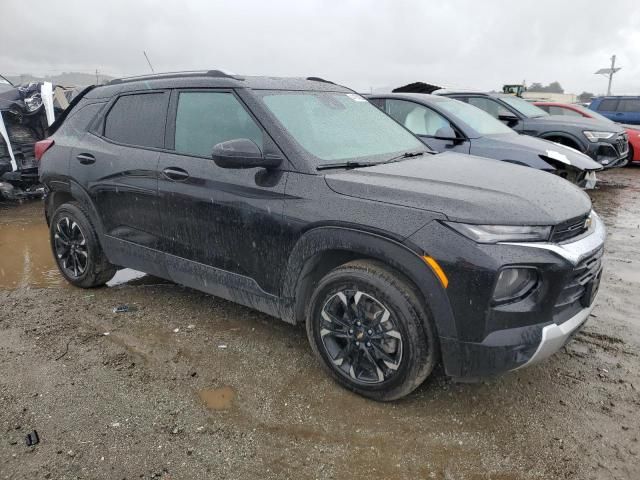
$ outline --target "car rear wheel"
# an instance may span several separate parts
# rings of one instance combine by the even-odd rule
[[[415,290],[407,280],[383,264],[375,261],[352,261],[335,269],[321,279],[312,295],[307,314],[306,324],[308,337],[314,352],[330,375],[346,388],[364,396],[381,401],[389,401],[405,396],[419,386],[429,375],[435,366],[439,353],[435,332],[430,319]]]
[[[60,206],[55,212],[50,223],[50,242],[56,263],[61,273],[69,283],[82,288],[91,288],[103,285],[115,275],[117,268],[109,263],[99,243],[97,234],[86,213],[77,203],[67,203]]]

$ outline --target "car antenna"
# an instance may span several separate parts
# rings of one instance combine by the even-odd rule
[[[147,54],[146,55],[146,51],[143,51],[143,53],[150,68],[153,74],[154,73],[155,73],[154,69],[151,63]]]

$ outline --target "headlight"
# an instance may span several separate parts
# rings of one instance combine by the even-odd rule
[[[24,99],[24,101],[26,108],[28,112],[33,112],[35,111],[42,106],[43,102],[41,96],[38,94],[36,94]]]
[[[465,236],[479,243],[489,243],[525,241],[524,242],[544,241],[548,240],[551,232],[551,226],[517,226],[495,225],[482,225],[468,224],[453,222],[443,222],[448,226]]]
[[[599,140],[607,139],[612,138],[615,134],[614,132],[594,131],[583,131],[584,135],[592,142],[596,142]]]
[[[536,269],[532,268],[513,267],[509,267],[501,270],[494,289],[493,297],[493,301],[497,303],[503,303],[516,300],[524,297],[530,293],[537,284],[538,280],[538,274]]]

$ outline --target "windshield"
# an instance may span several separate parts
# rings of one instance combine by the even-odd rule
[[[600,121],[608,123],[615,123],[610,119],[594,111],[580,105],[572,105],[572,107],[585,113],[586,115],[587,116]]]
[[[436,105],[444,111],[456,116],[481,135],[503,134],[508,133],[513,134],[514,131],[492,116],[479,108],[469,104],[459,101],[450,99],[444,100],[437,101]]]
[[[276,118],[301,147],[316,158],[318,165],[339,161],[368,157],[385,156],[416,150],[425,151],[426,147],[416,137],[362,97],[358,95],[333,92],[321,92],[267,91],[262,94],[263,101]]]
[[[531,118],[539,117],[548,116],[548,113],[536,106],[518,97],[512,96],[503,96],[499,98],[519,112],[526,117]]]

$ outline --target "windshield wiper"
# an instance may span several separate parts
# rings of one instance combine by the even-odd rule
[[[350,161],[341,162],[331,163],[320,165],[316,167],[316,170],[320,170],[340,168],[356,168],[367,167],[371,166],[376,165],[383,162],[368,162]]]
[[[380,164],[384,164],[396,162],[409,158],[420,156],[424,155],[426,153],[430,153],[426,151],[420,151],[418,152],[405,152],[400,155],[395,156],[387,160],[380,162],[377,163]]]

